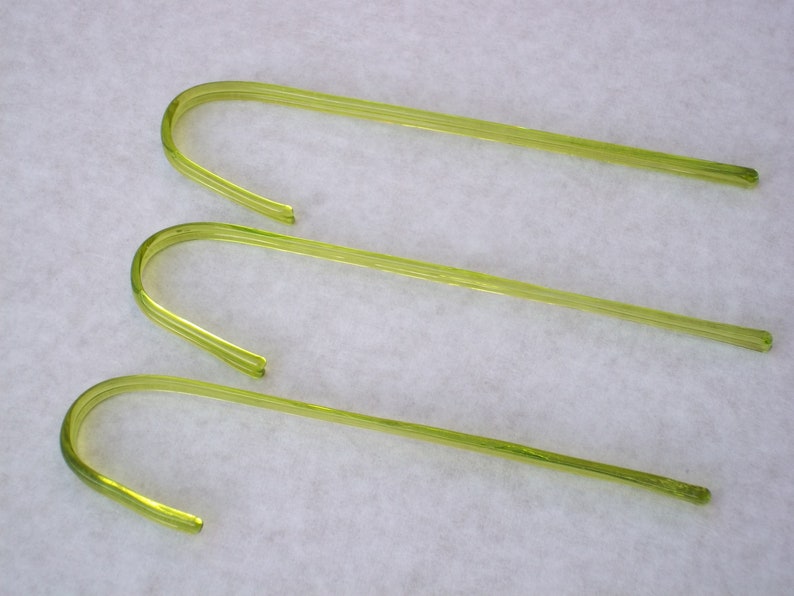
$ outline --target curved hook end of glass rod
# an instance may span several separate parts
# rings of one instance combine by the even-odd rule
[[[126,390],[135,390],[126,388],[126,379],[111,379],[93,387],[80,396],[69,409],[62,424],[60,438],[61,452],[69,468],[87,485],[115,501],[152,520],[172,528],[191,533],[199,533],[203,527],[203,520],[195,515],[176,509],[139,494],[125,486],[101,474],[85,463],[76,451],[80,427],[87,414],[97,405],[103,401]],[[140,389],[147,389],[146,385],[139,382],[136,386]]]
[[[202,103],[213,100],[211,95],[209,98],[200,97],[192,97],[189,90],[174,99],[166,110],[161,125],[161,139],[166,157],[175,169],[187,177],[196,181],[223,196],[251,210],[285,224],[295,224],[294,210],[291,206],[274,201],[241,187],[201,166],[184,155],[178,148],[173,137],[173,130],[176,123],[184,112]]]
[[[262,377],[266,371],[267,362],[266,358],[227,341],[191,322],[171,312],[153,300],[145,290],[143,284],[143,269],[146,263],[158,252],[173,244],[195,238],[195,231],[189,226],[177,226],[165,234],[157,233],[145,241],[136,252],[131,267],[131,283],[135,300],[142,312],[154,322],[210,353],[238,370],[255,378]]]
[[[162,326],[197,346],[207,351],[239,371],[256,378],[264,376],[266,372],[267,360],[262,356],[235,345],[172,313],[153,301],[143,288],[138,278],[133,274],[133,290],[135,298],[142,312],[154,322]]]

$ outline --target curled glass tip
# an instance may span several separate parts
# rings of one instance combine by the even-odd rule
[[[161,126],[161,137],[166,156],[175,168],[186,176],[247,207],[284,223],[294,223],[293,207],[270,200],[225,179],[186,157],[175,143],[173,131],[181,116],[194,107],[210,102],[236,100],[255,101],[448,133],[664,172],[748,188],[757,185],[759,175],[755,169],[747,167],[664,153],[470,118],[445,114],[258,82],[225,81],[201,84],[179,94],[166,109]]]
[[[319,242],[232,224],[204,222],[178,225],[155,233],[140,246],[132,262],[131,279],[135,299],[142,311],[153,321],[214,355],[252,377],[264,374],[266,362],[263,357],[230,343],[172,312],[155,301],[146,291],[143,284],[143,269],[156,254],[173,245],[188,241],[209,240],[244,244],[323,259],[486,292],[558,305],[697,336],[761,352],[767,352],[772,347],[772,335],[767,331],[712,321],[554,289],[467,270]]]
[[[106,400],[119,394],[156,391],[195,395],[358,427],[468,450],[525,463],[544,465],[576,473],[608,479],[651,490],[697,504],[706,504],[710,499],[710,492],[706,488],[648,473],[549,452],[511,442],[488,438],[414,423],[391,420],[183,378],[149,375],[134,375],[106,380],[87,390],[71,406],[63,421],[60,438],[61,450],[67,464],[79,478],[92,488],[152,520],[173,528],[193,533],[199,532],[203,526],[202,518],[151,499],[100,473],[83,461],[76,448],[82,423],[93,408]]]

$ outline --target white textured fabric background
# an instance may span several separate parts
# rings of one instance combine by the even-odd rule
[[[0,6],[0,161],[2,168],[1,246],[0,591],[7,594],[606,593],[785,594],[794,586],[793,260],[794,5],[790,2],[317,2],[114,2],[6,0]],[[138,245],[156,230],[185,221],[224,221],[481,271],[564,289],[773,331],[777,344],[765,354],[578,312],[245,247],[198,243],[174,248],[151,264],[151,292],[177,312],[269,358],[268,377],[249,379],[154,325],[137,310],[129,286],[129,264]],[[296,209],[296,226],[282,226],[221,198],[172,170],[160,149],[159,123],[167,103],[183,89],[201,82],[232,79],[261,81],[463,115],[755,167],[762,177],[756,190],[742,189],[463,138],[260,105],[216,104],[191,112],[180,128],[180,142],[198,162]],[[80,448],[92,466],[152,497],[203,516],[204,532],[190,536],[156,525],[87,488],[64,465],[57,442],[62,416],[80,392],[107,377],[154,372],[195,378],[357,411],[451,428],[679,478],[711,488],[714,501],[703,508],[630,487],[375,433],[188,397],[143,394],[114,398],[88,419]]]

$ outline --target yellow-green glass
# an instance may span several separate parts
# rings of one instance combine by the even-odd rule
[[[144,289],[142,278],[144,268],[153,256],[172,245],[192,240],[212,240],[245,244],[324,259],[482,291],[564,306],[699,336],[762,352],[770,350],[773,336],[767,331],[711,321],[603,299],[590,297],[471,271],[293,237],[238,225],[206,222],[177,225],[155,233],[139,247],[132,262],[131,279],[134,295],[142,311],[157,323],[215,355],[241,371],[254,376],[262,376],[266,362],[264,358],[228,342],[177,315],[155,302]]]
[[[514,443],[424,425],[381,418],[183,378],[149,375],[134,375],[106,380],[89,389],[80,396],[69,409],[63,421],[60,438],[62,453],[69,467],[87,484],[101,493],[153,520],[179,530],[195,533],[202,529],[203,521],[198,517],[163,504],[140,494],[95,470],[82,460],[76,448],[82,423],[93,408],[111,397],[130,392],[157,391],[196,395],[359,427],[469,450],[526,463],[541,464],[573,472],[614,480],[649,489],[697,504],[706,504],[710,499],[709,489],[652,474],[553,453]]]
[[[161,136],[166,155],[175,168],[192,179],[245,206],[284,223],[294,223],[293,209],[289,206],[272,201],[230,182],[187,158],[174,143],[173,130],[180,117],[190,109],[208,102],[235,100],[250,100],[449,133],[660,171],[749,188],[758,184],[758,172],[752,168],[669,154],[469,118],[433,112],[257,82],[226,81],[202,84],[182,92],[168,106],[161,123]]]

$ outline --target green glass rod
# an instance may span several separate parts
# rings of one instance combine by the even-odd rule
[[[156,254],[175,244],[198,240],[211,240],[244,244],[381,270],[406,276],[482,291],[563,306],[698,336],[762,352],[768,351],[772,344],[772,335],[767,331],[711,321],[613,301],[591,297],[467,270],[319,242],[232,224],[202,222],[177,225],[157,232],[144,242],[135,253],[131,269],[131,280],[134,296],[141,310],[155,322],[207,351],[249,375],[260,376],[264,374],[266,362],[265,358],[226,341],[177,315],[155,302],[143,288],[143,269]]]
[[[68,465],[79,478],[92,488],[148,518],[170,527],[192,533],[198,533],[204,525],[201,518],[151,499],[100,473],[87,464],[76,451],[81,427],[89,412],[106,400],[119,394],[154,391],[188,394],[231,402],[363,428],[473,451],[525,463],[545,465],[571,472],[613,480],[648,489],[696,504],[706,504],[710,499],[710,491],[706,488],[652,474],[554,453],[514,443],[424,425],[381,418],[189,379],[151,375],[135,375],[106,380],[85,391],[72,405],[65,416],[61,429],[60,442],[63,457]]]
[[[255,101],[343,116],[352,117],[465,136],[675,174],[748,188],[758,183],[758,172],[752,168],[681,156],[470,118],[443,114],[429,111],[257,82],[225,81],[201,84],[179,94],[168,106],[162,120],[161,137],[166,156],[175,168],[186,176],[247,207],[284,223],[294,223],[294,215],[292,207],[271,200],[241,187],[201,166],[184,155],[174,141],[174,129],[181,116],[193,108],[209,102],[237,100]]]

